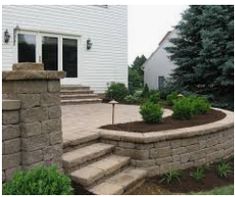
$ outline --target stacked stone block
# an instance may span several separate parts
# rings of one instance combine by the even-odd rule
[[[21,150],[20,129],[19,123],[20,117],[20,101],[14,100],[10,100],[6,101],[3,101],[2,104],[2,181],[9,180],[14,172],[19,169],[21,169]]]
[[[215,132],[202,135],[196,135],[192,137],[183,137],[166,140],[162,140],[154,142],[144,143],[137,142],[140,140],[133,141],[129,141],[122,139],[122,137],[115,135],[106,137],[101,135],[101,142],[112,144],[116,146],[115,153],[121,155],[131,157],[131,161],[132,165],[138,167],[142,167],[148,170],[148,176],[152,176],[165,173],[171,170],[184,169],[189,168],[195,166],[200,166],[204,164],[209,164],[233,156],[234,144],[234,130],[233,126],[231,126]],[[132,134],[132,136],[136,134]]]
[[[64,77],[64,72],[60,71],[45,71],[42,64],[28,63],[13,64],[13,71],[3,71],[3,97],[9,99],[18,99],[21,103],[21,108],[19,114],[20,122],[21,150],[22,168],[27,169],[39,164],[46,164],[55,163],[62,169],[62,164],[61,159],[63,151],[62,146],[62,133],[61,118],[60,93],[60,78]]]

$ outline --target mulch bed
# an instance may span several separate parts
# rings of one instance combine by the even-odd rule
[[[157,124],[152,124],[146,123],[142,121],[137,121],[133,122],[123,123],[111,125],[106,125],[99,127],[102,129],[133,132],[142,132],[142,133],[154,131],[160,131],[174,129],[188,127],[196,126],[214,122],[223,119],[226,115],[226,114],[222,112],[217,110],[211,109],[208,113],[201,115],[196,115],[190,120],[177,120],[173,118],[170,116],[163,118],[161,123]]]
[[[162,194],[183,193],[206,191],[210,190],[216,187],[219,187],[234,184],[234,170],[232,169],[232,172],[228,177],[224,178],[218,177],[217,173],[216,172],[216,168],[217,164],[212,164],[206,170],[204,179],[200,182],[195,181],[190,174],[196,170],[196,168],[192,168],[188,169],[182,171],[182,177],[180,182],[176,182],[168,184],[166,183],[159,183],[162,178],[161,176],[158,176],[150,178],[139,188],[132,192],[131,194],[137,195]],[[233,169],[233,164],[234,162],[232,157],[231,159],[227,160],[231,165]]]

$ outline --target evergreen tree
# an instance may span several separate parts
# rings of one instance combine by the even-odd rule
[[[219,101],[219,99],[233,104],[233,91],[234,83],[233,79],[234,59],[234,7],[227,5],[217,5],[219,6],[208,5],[196,6],[190,6],[190,8],[185,11],[180,22],[176,27],[178,37],[170,40],[174,45],[165,49],[170,53],[170,58],[177,66],[172,75],[174,82],[178,87],[201,94],[208,95],[212,95],[215,100]]]
[[[129,68],[128,66],[128,73],[129,89],[132,94],[135,90],[143,87],[144,79],[144,72],[142,67],[146,60],[146,58],[143,54],[142,56],[139,57],[139,56],[136,57],[133,63]]]

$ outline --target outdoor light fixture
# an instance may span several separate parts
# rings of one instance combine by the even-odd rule
[[[90,50],[93,44],[90,39],[87,39],[87,50]]]
[[[114,123],[114,116],[115,108],[115,104],[118,104],[118,102],[114,100],[113,100],[108,103],[111,104],[112,104],[112,126]]]
[[[8,43],[10,39],[10,35],[7,29],[6,30],[4,33],[4,42],[7,43]]]

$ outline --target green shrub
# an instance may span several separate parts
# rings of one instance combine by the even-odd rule
[[[140,107],[140,114],[141,114],[144,121],[148,123],[159,123],[162,119],[163,111],[160,105],[158,104],[156,104],[151,102],[147,102],[143,104]]]
[[[232,172],[230,164],[223,161],[221,162],[217,165],[216,169],[218,176],[224,178],[228,177],[228,175]]]
[[[71,186],[71,182],[70,178],[61,173],[57,170],[56,166],[52,165],[53,166],[38,166],[33,168],[33,169],[26,171],[19,171],[15,173],[13,177],[10,181],[3,184],[3,194],[6,195],[65,195],[72,194],[73,190]]]
[[[160,181],[162,183],[166,182],[168,184],[172,183],[178,181],[176,182],[180,182],[180,180],[182,176],[182,175],[181,171],[173,170],[169,172],[162,175],[162,177]]]
[[[142,92],[142,95],[140,96],[144,97],[144,98],[149,96],[149,89],[147,84],[146,83]]]
[[[178,98],[178,93],[175,91],[170,94],[168,95],[167,96],[166,98],[168,105],[172,106],[174,103]]]
[[[124,99],[125,103],[132,104],[138,103],[138,98],[134,96],[130,95],[126,96]]]
[[[186,97],[176,100],[175,101],[173,108],[173,117],[176,119],[184,120],[187,119],[191,119],[193,114],[193,107],[192,103],[190,99]]]
[[[211,106],[210,105],[208,101],[206,101],[208,100],[202,97],[190,97],[193,107],[193,114],[204,114],[208,112]]]
[[[192,175],[193,179],[197,181],[198,182],[202,181],[202,180],[205,176],[205,169],[203,167],[199,167],[195,170],[197,171],[192,172]]]
[[[112,100],[113,99],[119,102],[125,101],[124,100],[124,99],[128,94],[128,90],[125,85],[126,84],[120,83],[115,83],[113,82],[108,88],[105,95],[106,99]]]
[[[151,102],[152,102],[156,104],[160,101],[160,93],[158,92],[156,92],[150,95],[148,100]]]

